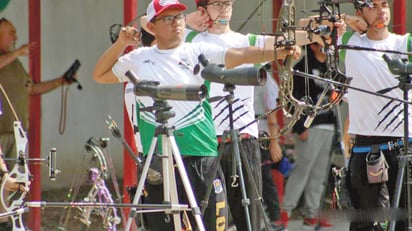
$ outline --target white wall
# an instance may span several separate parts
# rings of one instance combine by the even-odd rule
[[[110,149],[115,164],[117,175],[122,176],[123,151],[119,142],[112,136],[105,123],[108,113],[118,122],[121,129],[123,129],[123,112],[122,85],[103,85],[95,83],[92,77],[92,71],[97,60],[104,50],[110,46],[109,33],[109,27],[114,23],[122,23],[123,0],[42,0],[41,4],[42,24],[42,45],[41,49],[42,79],[47,80],[63,74],[76,58],[80,60],[82,65],[78,73],[79,80],[83,86],[83,91],[78,91],[75,86],[71,86],[68,93],[66,129],[63,135],[58,133],[61,101],[61,91],[60,89],[42,96],[42,156],[46,156],[50,147],[57,147],[58,163],[62,173],[54,184],[49,182],[47,176],[47,166],[42,166],[42,185],[43,189],[58,187],[68,187],[71,181],[77,166],[81,164],[82,157],[85,153],[84,144],[90,136],[111,138]],[[28,42],[28,0],[12,0],[6,10],[0,13],[0,17],[5,17],[14,23],[18,31],[19,37],[17,47]],[[263,5],[249,21],[241,32],[250,33],[271,32],[271,0],[266,0]],[[261,1],[254,0],[236,0],[231,26],[236,31]],[[296,1],[297,14],[299,18],[304,15],[301,10],[317,9],[317,1],[307,1]],[[149,0],[141,0],[138,3],[138,14],[144,13]],[[188,7],[189,11],[194,10],[194,0],[182,0]],[[353,12],[353,7],[349,4],[342,7],[343,11]],[[21,59],[27,68],[28,58],[24,57]]]
[[[112,136],[105,123],[108,113],[117,121],[123,131],[122,84],[116,85],[107,85],[97,84],[92,78],[92,71],[98,58],[111,44],[109,37],[109,27],[114,23],[122,23],[123,19],[122,11],[123,7],[122,1],[102,0],[95,1],[91,0],[74,0],[66,1],[44,0],[41,3],[42,35],[41,48],[42,80],[47,80],[62,75],[75,59],[79,59],[82,65],[78,73],[78,79],[84,90],[77,90],[76,85],[70,86],[67,98],[67,111],[66,128],[63,135],[59,135],[59,122],[62,92],[60,88],[42,96],[42,132],[41,155],[45,157],[51,147],[57,147],[58,165],[62,172],[57,181],[50,184],[47,175],[47,167],[42,165],[42,187],[46,189],[50,187],[66,187],[70,184],[78,165],[82,163],[82,157],[85,153],[84,144],[89,137],[94,136],[98,138],[102,136],[110,138],[111,151],[117,170],[118,175],[122,176],[123,153],[121,144]],[[28,42],[28,1],[14,0],[9,5],[1,14],[15,24],[19,37],[17,46]],[[25,63],[27,71],[27,57],[20,58]]]

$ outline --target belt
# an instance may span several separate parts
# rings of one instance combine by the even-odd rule
[[[240,142],[242,140],[247,140],[254,139],[255,137],[249,134],[245,133],[241,133],[239,138]],[[223,139],[223,136],[217,136],[217,140],[219,144],[222,143],[231,143],[232,141],[232,139],[228,135],[225,141],[221,140]]]
[[[390,141],[386,143],[379,144],[368,146],[354,146],[352,150],[352,153],[368,153],[372,151],[372,146],[378,146],[380,151],[390,150],[401,147],[403,147],[404,144],[402,139],[395,141]],[[408,143],[412,143],[412,138],[408,138]]]

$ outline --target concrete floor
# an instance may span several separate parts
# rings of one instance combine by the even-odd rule
[[[332,229],[321,229],[319,230],[338,231],[348,231],[349,229],[349,223],[345,221],[335,221],[337,222],[333,222],[334,226]],[[296,231],[307,230],[309,229],[304,229],[302,228],[303,220],[301,219],[296,219],[294,220],[290,220],[288,226],[288,231]],[[236,227],[232,226],[233,227],[228,227],[230,228],[226,231],[235,231],[237,230]],[[264,230],[264,228],[261,229]]]

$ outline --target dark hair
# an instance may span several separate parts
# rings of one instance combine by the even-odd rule
[[[206,7],[207,3],[208,5],[209,0],[196,0],[197,7]]]
[[[2,24],[4,22],[9,22],[6,18],[2,17],[1,19],[0,17],[0,24]]]
[[[353,1],[354,7],[357,11],[357,9],[361,9],[363,7],[370,6],[368,5],[372,4],[372,0],[355,0]]]
[[[210,0],[196,0],[196,3],[197,7],[202,7],[206,8],[206,7]],[[236,0],[230,0],[233,2]]]
[[[147,47],[151,46],[152,43],[155,39],[155,37],[151,34],[142,28],[141,29],[141,41],[143,46],[147,46]]]

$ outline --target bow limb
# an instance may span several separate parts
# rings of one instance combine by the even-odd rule
[[[275,61],[280,79],[279,90],[280,90],[279,99],[279,104],[283,110],[283,114],[291,120],[280,131],[280,135],[285,134],[296,122],[300,117],[304,109],[305,103],[298,100],[293,96],[293,58],[291,55],[287,56],[282,65],[279,62],[275,52]],[[274,34],[275,40],[275,47],[283,47],[286,49],[291,49],[296,43],[296,9],[294,0],[283,0],[278,19],[276,30]]]
[[[308,31],[310,38],[312,32],[320,36],[323,42],[323,50],[326,56],[326,71],[323,76],[324,79],[334,80],[340,83],[349,84],[352,78],[347,78],[339,69],[339,53],[337,44],[338,38],[338,29],[333,25],[342,19],[339,3],[328,1],[319,1],[318,3],[320,7],[318,11],[319,15],[316,17],[312,17],[308,25]],[[310,126],[318,111],[325,110],[330,110],[334,106],[339,103],[341,99],[346,92],[347,88],[330,84],[326,84],[323,92],[316,103],[307,108],[305,112],[308,116],[304,124],[305,128]]]
[[[102,145],[102,138],[99,146],[98,147],[97,142],[93,142],[93,139],[89,139],[86,147],[90,148],[90,151],[93,151],[93,157],[98,159],[99,163],[99,169],[95,168],[90,168],[88,172],[89,172],[89,182],[93,183],[92,187],[84,201],[88,202],[93,201],[93,202],[97,201],[103,203],[107,203],[112,204],[113,202],[112,196],[106,185],[105,181],[109,176],[109,168],[107,162],[106,156],[104,152],[100,146],[104,146],[108,144]],[[90,216],[92,209],[97,211],[102,218],[104,227],[112,231],[116,230],[116,225],[119,224],[121,219],[117,215],[117,209],[113,207],[107,208],[98,208],[98,209],[89,207],[82,209],[81,220],[86,226],[90,225]],[[124,216],[122,220],[125,220]],[[116,176],[112,176],[112,178]]]
[[[27,139],[25,131],[22,129],[20,121],[14,121],[14,131],[17,153],[17,161],[10,172],[4,176],[1,183],[0,190],[2,194],[0,197],[0,202],[7,212],[13,212],[20,209],[24,206],[24,200],[29,190],[30,180],[30,172],[27,164],[26,157]],[[12,221],[13,227],[13,231],[24,231],[25,229],[23,222],[21,213],[16,213],[10,217]],[[7,187],[10,182],[18,183],[18,187],[16,191],[9,192]],[[1,166],[2,170],[7,168],[4,166]],[[4,163],[0,164],[4,165]]]
[[[97,159],[98,163],[98,166],[103,178],[106,179],[109,177],[108,166],[107,161],[103,152],[100,147],[98,147],[96,139],[93,137],[86,142],[86,143],[85,147],[87,151],[92,153],[92,159]]]

